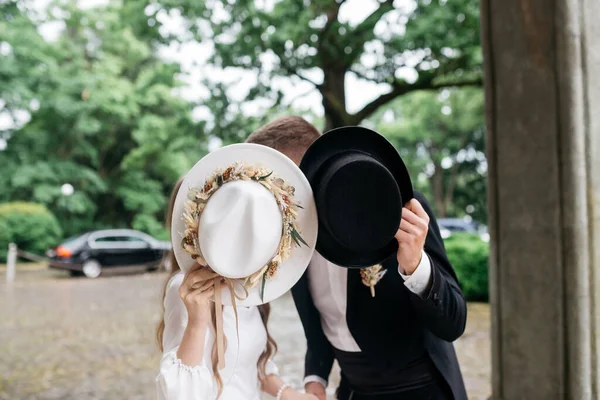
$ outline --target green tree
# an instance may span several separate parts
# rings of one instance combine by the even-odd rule
[[[277,0],[273,2],[249,0],[225,1],[159,0],[153,10],[157,13],[175,8],[187,17],[190,30],[201,39],[213,42],[215,51],[208,63],[223,68],[232,67],[256,71],[259,76],[257,84],[247,98],[266,97],[275,102],[282,98],[272,87],[273,78],[290,77],[311,83],[321,93],[327,128],[357,124],[397,97],[419,90],[481,84],[481,57],[478,26],[479,9],[477,0],[419,0],[396,7],[393,0],[377,0],[377,8],[356,25],[340,21],[339,14],[346,0]],[[389,91],[367,104],[359,111],[352,113],[347,110],[345,84],[348,74],[354,74],[362,79],[387,86]]]
[[[480,221],[485,222],[486,206],[486,188],[485,183],[487,168],[484,145],[485,129],[483,92],[479,89],[465,89],[444,90],[438,93],[426,92],[416,93],[398,100],[389,107],[380,111],[380,118],[386,121],[376,124],[377,130],[390,139],[397,148],[405,161],[415,182],[415,186],[428,194],[439,217],[464,215],[466,208],[470,205],[474,207],[474,217]]]
[[[6,262],[7,251],[9,243],[15,243],[19,249],[39,254],[43,254],[48,248],[54,246],[61,238],[62,233],[58,222],[55,216],[45,207],[39,204],[23,202],[13,202],[11,203],[0,203],[0,262]]]
[[[148,22],[144,14],[135,21],[130,18],[133,5],[139,6],[140,2],[111,2],[107,5],[85,10],[78,8],[76,1],[63,1],[50,6],[48,14],[35,15],[21,4],[3,9],[12,15],[0,23],[0,42],[11,49],[10,61],[0,63],[0,73],[9,78],[0,88],[6,110],[29,114],[29,122],[3,132],[6,148],[0,155],[2,193],[0,200],[31,200],[47,205],[61,221],[65,232],[69,234],[105,226],[133,227],[161,236],[167,196],[174,181],[207,151],[202,125],[193,123],[191,116],[192,105],[174,93],[181,84],[178,80],[179,65],[158,59],[154,46],[155,32],[142,29],[138,21]],[[46,42],[37,32],[37,25],[51,20],[64,25],[56,42]],[[60,188],[63,183],[71,183],[76,190],[71,197],[62,196]]]
[[[35,23],[24,15],[17,3],[12,1],[5,1],[0,3],[0,109],[7,116],[16,118],[15,112],[29,107],[29,103],[34,97],[34,93],[37,88],[36,84],[45,72],[39,68],[39,64],[50,62],[51,58],[47,44],[37,32]],[[0,138],[5,138],[5,132],[0,132]],[[25,44],[25,46],[13,46],[16,44]]]

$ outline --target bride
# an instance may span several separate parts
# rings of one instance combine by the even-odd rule
[[[168,217],[172,234],[173,250],[171,257],[172,275],[166,285],[164,293],[164,316],[158,330],[159,343],[163,352],[157,382],[157,392],[159,400],[260,400],[262,391],[280,400],[318,399],[313,396],[295,391],[279,377],[277,367],[271,360],[277,347],[267,328],[270,307],[268,303],[288,291],[304,272],[314,250],[317,228],[316,212],[310,187],[301,171],[288,159],[276,151],[259,145],[240,144],[228,146],[213,152],[198,162],[173,191]]]

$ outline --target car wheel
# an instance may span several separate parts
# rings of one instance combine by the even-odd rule
[[[159,267],[159,264],[154,264],[152,265],[148,267],[147,266],[147,271],[150,272],[154,272],[158,271]]]
[[[102,267],[98,261],[94,260],[87,260],[83,265],[82,270],[84,275],[88,278],[96,278],[100,275],[102,271]]]

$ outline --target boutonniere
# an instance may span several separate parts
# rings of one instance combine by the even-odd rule
[[[382,270],[382,264],[378,264],[373,266],[361,269],[360,271],[362,282],[365,286],[369,287],[371,292],[372,297],[375,297],[375,285],[380,281],[387,271],[388,270]]]

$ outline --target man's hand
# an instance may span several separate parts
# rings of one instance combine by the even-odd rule
[[[420,263],[430,220],[428,215],[425,211],[422,206],[416,199],[412,199],[402,210],[402,218],[399,229],[395,236],[398,241],[399,247],[397,255],[397,259],[400,269],[406,275],[411,275],[416,269]]]
[[[305,385],[305,390],[307,394],[311,394],[315,396],[320,400],[326,400],[326,392],[325,388],[321,383],[317,382],[310,382]]]

